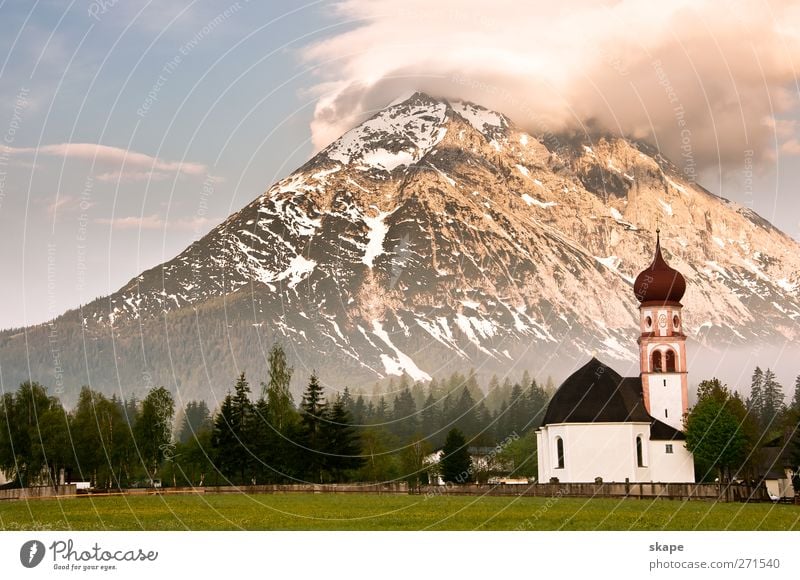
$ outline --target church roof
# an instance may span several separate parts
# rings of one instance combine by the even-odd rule
[[[685,440],[685,434],[682,432],[652,417],[651,425],[650,438],[651,440],[660,441]]]
[[[564,423],[639,422],[651,423],[651,440],[684,439],[683,433],[651,417],[644,406],[642,384],[640,377],[622,377],[611,368],[593,357],[589,362],[569,376],[560,386],[550,401],[542,425]]]

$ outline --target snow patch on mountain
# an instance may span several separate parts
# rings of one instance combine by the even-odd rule
[[[387,372],[391,374],[400,374],[404,371],[415,380],[420,381],[431,381],[431,376],[420,369],[413,360],[394,345],[388,334],[383,328],[381,321],[377,320],[372,320],[373,333],[378,337],[390,348],[394,351],[396,358],[394,359],[384,354],[381,355],[381,359]]]
[[[357,164],[364,168],[374,168],[391,171],[399,167],[409,165],[419,160],[444,138],[447,131],[446,127],[442,126],[446,116],[447,103],[412,98],[411,101],[385,109],[372,118],[346,133],[322,152],[330,159],[345,164]]]
[[[558,205],[557,202],[543,202],[531,196],[526,193],[521,195],[522,198],[529,206],[534,205],[546,209]]]
[[[376,216],[372,217],[364,215],[363,219],[369,230],[367,236],[368,241],[366,245],[366,251],[361,261],[370,268],[373,267],[375,259],[385,251],[383,247],[385,236],[389,229],[384,220],[393,212],[381,212],[379,211]]]
[[[487,127],[500,129],[507,126],[505,118],[500,114],[495,112],[473,104],[459,101],[450,102],[453,110],[466,120],[478,131],[484,134],[486,133]]]

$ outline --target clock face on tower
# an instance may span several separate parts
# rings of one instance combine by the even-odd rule
[[[658,320],[659,326],[663,328],[666,327],[667,322],[667,318],[665,314],[663,314],[663,313],[659,315],[659,319]]]

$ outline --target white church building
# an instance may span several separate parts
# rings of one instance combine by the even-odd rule
[[[695,482],[693,457],[686,448],[682,420],[688,408],[688,393],[685,336],[682,329],[682,300],[686,287],[685,278],[666,263],[661,253],[658,233],[653,263],[639,274],[634,284],[634,292],[640,304],[640,377],[622,377],[611,368],[594,358],[566,379],[549,402],[542,425],[537,431],[539,482],[546,483],[556,478],[560,482],[593,482],[599,477],[605,482]]]

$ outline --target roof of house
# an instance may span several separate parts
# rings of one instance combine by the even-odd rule
[[[639,422],[647,422],[651,424],[651,440],[673,440],[684,439],[683,433],[649,415],[644,405],[641,379],[637,377],[622,377],[614,370],[593,357],[589,362],[569,376],[560,386],[550,401],[542,425],[564,423]]]
[[[785,477],[784,468],[794,468],[791,456],[791,451],[789,447],[790,433],[785,433],[770,441],[760,448],[758,455],[759,459],[757,469],[759,473],[763,474],[766,479],[781,479]]]

